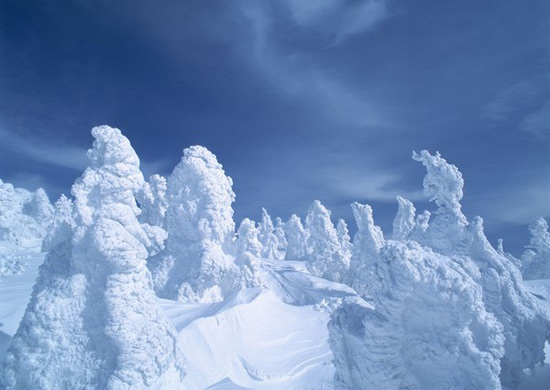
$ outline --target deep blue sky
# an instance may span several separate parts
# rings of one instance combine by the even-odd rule
[[[236,221],[248,216],[258,220],[261,206],[285,219],[294,212],[303,216],[312,200],[319,199],[338,216],[353,222],[349,205],[354,200],[373,205],[376,222],[389,234],[398,193],[413,200],[419,209],[432,208],[421,194],[424,167],[410,159],[412,150],[438,151],[461,170],[466,182],[463,204],[466,216],[482,215],[491,241],[504,236],[506,248],[517,254],[528,241],[527,225],[538,215],[550,217],[550,1],[507,1],[303,0],[254,1],[250,0],[130,0],[104,1],[72,0],[1,0],[0,5],[0,179],[31,189],[42,185],[53,199],[64,193],[86,165],[85,151],[91,144],[90,128],[103,123],[121,128],[140,156],[145,174],[169,174],[186,146],[200,143],[213,151],[234,181]]]

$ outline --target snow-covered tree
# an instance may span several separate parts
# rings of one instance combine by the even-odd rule
[[[337,282],[341,282],[350,266],[349,259],[343,252],[339,241],[337,232],[330,218],[331,213],[317,200],[310,206],[306,220],[306,228],[309,232],[308,245],[307,268],[313,275]]]
[[[336,226],[337,234],[340,245],[343,253],[347,258],[351,259],[352,250],[351,237],[350,239],[348,227],[346,223],[343,219],[339,219]]]
[[[397,196],[398,206],[398,211],[394,219],[393,224],[393,233],[392,238],[395,240],[407,240],[414,229],[416,225],[415,219],[416,215],[416,210],[412,202],[400,196]]]
[[[504,348],[505,352],[501,362],[501,379],[504,386],[515,387],[525,368],[533,368],[544,360],[544,345],[550,333],[550,322],[537,299],[523,288],[520,270],[504,255],[499,253],[490,245],[483,231],[483,220],[477,216],[470,225],[461,211],[460,200],[463,194],[462,187],[464,183],[461,174],[455,166],[447,163],[437,152],[434,156],[423,150],[420,154],[413,153],[413,159],[422,162],[428,171],[424,181],[424,193],[432,197],[438,207],[422,238],[422,242],[428,243],[435,252],[457,259],[463,258],[470,259],[477,265],[477,273],[471,276],[477,279],[483,290],[483,298],[486,309],[503,325],[505,339]]]
[[[504,339],[501,324],[484,309],[482,288],[471,275],[478,273],[476,265],[470,260],[449,258],[422,247],[416,242],[387,241],[381,250],[373,267],[375,271],[371,280],[374,300],[374,308],[358,301],[346,302],[333,313],[329,326],[330,341],[336,369],[335,382],[340,389],[499,389],[500,358],[503,354]]]
[[[280,217],[276,217],[275,221],[274,234],[276,236],[278,243],[278,250],[281,258],[283,257],[283,253],[286,252],[288,244],[285,233],[284,223]]]
[[[354,288],[360,295],[365,296],[369,295],[369,287],[372,271],[372,267],[375,262],[379,252],[385,243],[383,234],[381,229],[374,224],[372,209],[370,205],[364,205],[356,202],[351,205],[358,229],[354,237],[349,273],[346,275],[345,282]]]
[[[62,194],[55,204],[53,220],[42,243],[42,252],[48,252],[61,242],[58,240],[65,240],[66,238],[74,228],[75,224],[73,216],[73,201]]]
[[[165,250],[150,260],[149,266],[153,273],[155,288],[160,296],[171,299],[196,302],[212,302],[222,300],[227,280],[226,274],[232,265],[232,259],[225,253],[233,251],[232,239],[235,233],[232,204],[235,199],[231,178],[226,176],[222,166],[217,160],[215,155],[202,146],[193,146],[184,150],[181,162],[176,166],[168,179],[166,197],[168,204],[165,219],[165,227],[168,233]]]
[[[530,225],[529,229],[532,235],[529,246],[522,256],[521,261],[523,277],[525,280],[540,279],[550,279],[550,233],[548,230],[548,225],[545,219],[540,217]]]
[[[12,185],[4,182],[0,179],[0,241],[19,246],[40,248],[41,241],[46,234],[48,226],[51,222],[53,214],[53,208],[44,190],[40,188],[33,193],[21,188],[16,188]]]
[[[240,274],[240,278],[241,282],[239,287],[244,288],[257,287],[263,285],[263,279],[261,275],[261,262],[260,262],[262,246],[258,239],[259,233],[254,221],[245,218],[241,223],[238,229],[238,237],[236,243],[237,247],[236,258],[236,272]]]
[[[6,356],[3,381],[4,387],[19,389],[73,389],[82,388],[125,389],[165,388],[177,384],[183,374],[183,359],[177,345],[176,332],[165,316],[152,289],[151,276],[146,266],[147,248],[151,241],[137,219],[139,212],[135,199],[136,194],[143,185],[143,177],[139,169],[139,160],[126,137],[118,129],[102,126],[91,130],[95,140],[92,148],[88,153],[90,165],[73,186],[75,227],[71,229],[57,229],[55,244],[47,255],[42,266],[25,314]]]
[[[295,260],[302,261],[306,259],[307,255],[307,247],[308,233],[304,228],[300,219],[297,215],[293,214],[290,218],[284,225],[284,229],[287,242],[287,248],[285,260]]]
[[[262,220],[259,227],[259,240],[262,245],[262,258],[282,260],[282,256],[279,250],[280,243],[274,231],[275,230],[273,224],[272,220],[266,209],[262,207]]]

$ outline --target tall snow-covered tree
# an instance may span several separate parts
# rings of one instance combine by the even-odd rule
[[[306,228],[309,232],[308,245],[307,268],[313,275],[337,282],[341,282],[350,266],[349,259],[343,252],[339,241],[337,232],[330,218],[331,213],[317,200],[310,206],[306,220]]]
[[[540,279],[550,279],[550,233],[548,230],[548,225],[545,219],[539,216],[529,227],[531,235],[530,243],[525,252],[522,256],[521,261],[523,277],[525,280]]]
[[[412,202],[400,196],[397,197],[398,205],[398,211],[394,219],[393,224],[393,233],[392,238],[395,240],[407,240],[414,229],[416,225],[415,219],[416,215],[416,210]]]
[[[53,220],[42,243],[42,252],[48,252],[59,243],[59,240],[64,240],[67,236],[74,228],[75,224],[73,216],[73,201],[62,194],[55,204]],[[61,230],[65,232],[60,232]]]
[[[348,227],[344,219],[339,219],[336,226],[337,234],[340,245],[343,253],[346,257],[351,258],[352,250],[351,237],[350,239]]]
[[[238,229],[238,237],[236,243],[237,249],[235,262],[236,266],[235,272],[239,274],[240,283],[239,287],[244,288],[257,287],[263,285],[263,279],[261,273],[261,254],[262,246],[258,239],[258,230],[254,221],[245,218],[241,223]]]
[[[372,271],[372,267],[375,262],[379,252],[384,245],[385,242],[382,230],[374,223],[371,205],[364,205],[356,202],[351,205],[358,229],[354,237],[349,273],[346,275],[345,282],[356,290],[360,295],[365,296],[370,295],[369,287]]]
[[[284,223],[280,217],[276,217],[275,222],[274,231],[274,235],[276,236],[278,243],[278,250],[281,258],[283,257],[283,253],[286,252],[288,244],[285,233],[284,224]]]
[[[195,302],[212,302],[221,300],[230,283],[225,275],[232,265],[232,259],[226,254],[234,250],[232,240],[235,233],[232,204],[235,199],[231,178],[226,176],[222,166],[217,160],[215,155],[202,146],[193,146],[183,151],[183,157],[168,179],[166,196],[168,204],[165,219],[165,227],[168,233],[165,250],[150,260],[149,266],[153,273],[156,291],[160,296],[171,299]]]
[[[177,345],[176,332],[165,316],[152,289],[151,276],[146,266],[147,248],[151,241],[137,219],[139,211],[134,197],[143,184],[143,177],[139,169],[139,160],[126,137],[118,129],[102,126],[91,129],[95,140],[92,148],[88,153],[90,165],[73,186],[75,228],[57,230],[56,244],[51,249],[42,266],[25,314],[6,356],[3,381],[5,387],[18,389],[79,388],[130,389],[162,388],[176,385],[183,374],[183,359]]]
[[[285,260],[295,260],[302,261],[307,259],[307,247],[308,233],[304,228],[300,218],[296,215],[294,213],[284,225],[284,229],[287,242],[287,249],[285,257]]]
[[[271,218],[266,209],[262,207],[262,220],[259,227],[259,240],[262,245],[262,258],[281,260],[282,256],[279,250],[280,244],[278,238],[275,233],[273,223]]]
[[[483,300],[486,308],[503,326],[505,339],[504,346],[504,355],[501,361],[501,379],[504,386],[515,387],[525,369],[534,367],[544,361],[544,345],[550,333],[550,322],[537,299],[523,288],[520,271],[506,256],[498,252],[490,244],[483,231],[483,220],[478,216],[470,224],[462,213],[460,202],[463,195],[463,179],[456,166],[448,163],[437,153],[433,155],[423,150],[420,154],[413,153],[413,159],[422,162],[428,171],[424,179],[424,191],[438,206],[433,218],[423,235],[422,241],[429,244],[434,251],[443,255],[454,258],[469,258],[477,265],[477,269],[471,273],[472,277],[478,280],[483,289]]]
[[[336,371],[335,380],[337,387],[345,389],[499,389],[500,358],[503,354],[504,340],[502,326],[483,306],[483,290],[471,273],[475,274],[477,267],[471,260],[457,260],[435,253],[413,241],[402,242],[389,240],[381,249],[373,266],[374,271],[370,286],[374,299],[374,307],[367,305],[364,301],[346,302],[334,312],[328,327]]]

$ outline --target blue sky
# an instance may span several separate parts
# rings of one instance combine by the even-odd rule
[[[53,199],[67,191],[86,165],[85,151],[91,144],[90,128],[103,123],[121,128],[140,156],[145,174],[169,174],[186,146],[200,143],[213,151],[234,181],[236,221],[248,216],[259,220],[261,206],[286,219],[292,213],[304,215],[311,201],[319,199],[338,217],[344,217],[353,226],[350,204],[353,200],[372,204],[376,221],[388,234],[397,206],[394,198],[400,194],[413,200],[419,210],[432,208],[422,194],[423,166],[411,160],[412,150],[438,151],[461,170],[465,179],[464,210],[469,219],[481,214],[491,241],[504,236],[506,248],[518,254],[529,239],[527,224],[539,215],[550,217],[550,2],[542,0],[524,1],[465,0],[460,2],[375,0],[183,1],[3,0],[0,4],[0,179],[31,189],[42,185]]]

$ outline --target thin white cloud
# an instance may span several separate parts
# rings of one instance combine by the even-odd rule
[[[36,162],[45,163],[57,166],[78,170],[82,170],[87,166],[88,160],[86,154],[86,149],[77,147],[70,145],[56,144],[50,143],[42,139],[35,139],[31,137],[23,137],[17,134],[0,129],[0,149],[21,154]]]
[[[540,109],[530,114],[524,118],[520,124],[520,130],[531,134],[540,139],[550,139],[550,100],[547,100]]]
[[[525,80],[513,84],[499,91],[485,109],[485,116],[490,119],[498,121],[507,120],[514,113],[522,109],[526,105],[532,102],[537,97],[537,89],[534,83],[530,81]]]

